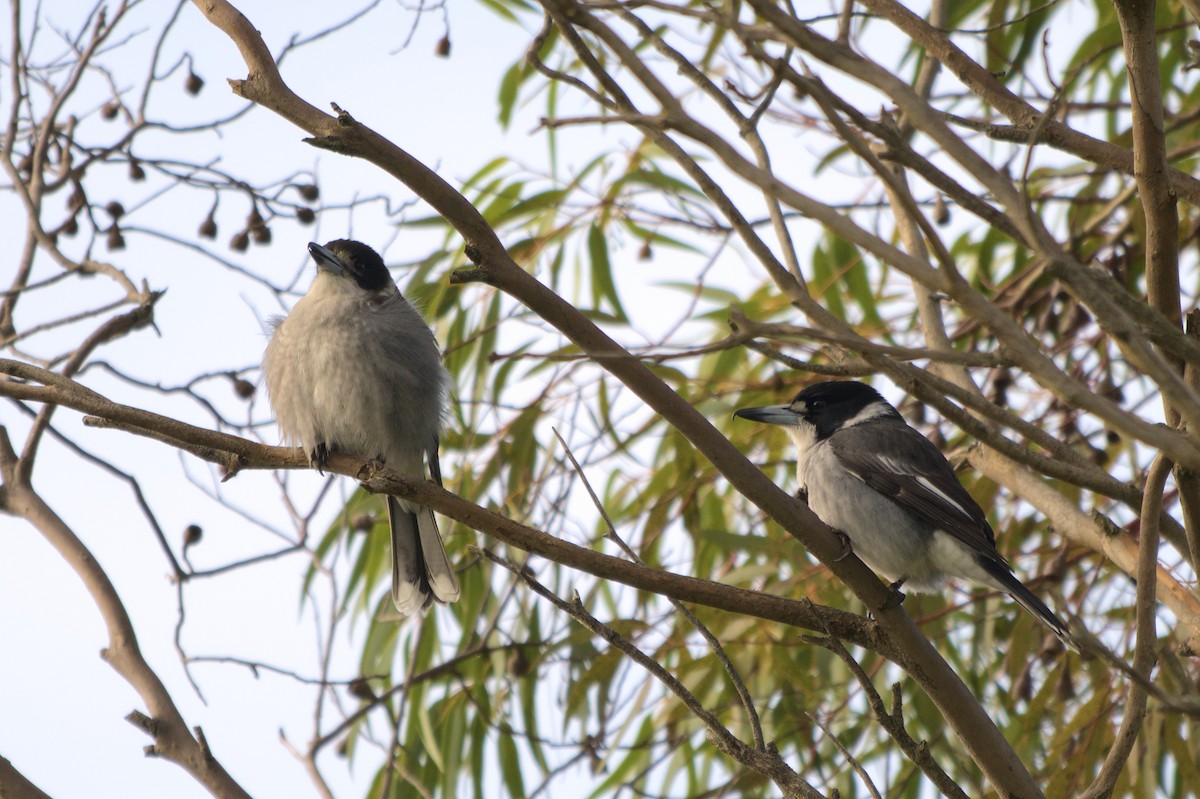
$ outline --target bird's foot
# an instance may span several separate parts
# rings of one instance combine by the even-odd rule
[[[850,538],[843,532],[835,529],[835,533],[842,545],[842,550],[838,556],[834,558],[834,562],[840,562],[853,554],[853,549]]]
[[[900,589],[907,579],[907,577],[901,577],[888,586],[891,596],[884,603],[881,610],[884,610],[899,607],[903,602],[906,596]]]
[[[324,470],[328,463],[329,451],[326,444],[323,442],[316,446],[310,454],[310,464],[323,476]]]

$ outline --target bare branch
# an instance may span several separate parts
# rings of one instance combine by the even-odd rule
[[[114,587],[87,547],[21,476],[20,463],[15,457],[5,429],[0,426],[0,475],[3,479],[2,509],[33,524],[71,567],[92,596],[107,626],[110,644],[102,651],[102,658],[136,690],[151,714],[141,726],[155,741],[146,752],[177,763],[216,796],[249,799],[249,795],[233,779],[213,756],[201,738],[192,735],[163,683],[143,658],[132,623]]]
[[[1105,556],[1128,575],[1136,575],[1138,568],[1138,544],[1102,517],[1090,518],[1075,505],[1024,468],[1012,463],[996,452],[978,447],[969,451],[968,460],[976,469],[1035,507],[1059,533]],[[1179,623],[1174,632],[1182,651],[1190,653],[1200,652],[1200,598],[1186,586],[1182,585],[1169,571],[1160,565],[1157,569],[1156,580],[1160,590],[1159,597],[1177,616]]]
[[[0,755],[0,795],[8,799],[50,799],[52,798],[30,781],[13,766],[11,762]]]
[[[1161,513],[1162,495],[1166,480],[1170,473],[1172,464],[1160,455],[1153,462],[1146,483],[1142,517],[1142,536],[1138,551],[1136,643],[1133,660],[1133,670],[1148,681],[1156,659],[1157,635],[1155,628],[1157,551],[1158,547],[1158,520]],[[1122,720],[1113,744],[1096,779],[1082,795],[1083,799],[1097,799],[1111,796],[1141,730],[1143,718],[1146,712],[1148,692],[1137,682],[1130,686],[1130,694],[1123,707]]]
[[[1043,114],[1013,93],[996,77],[954,45],[946,33],[937,29],[894,0],[863,0],[863,6],[870,12],[886,19],[917,44],[923,51],[939,61],[976,95],[989,105],[995,107],[1015,124],[1030,131],[1038,127]],[[1135,173],[1134,155],[1128,150],[1076,131],[1055,120],[1048,120],[1041,129],[1040,141],[1096,164],[1131,175]],[[1200,205],[1200,181],[1180,170],[1170,170],[1169,178],[1172,188],[1194,205]],[[1157,74],[1156,66],[1151,74]]]
[[[802,797],[806,799],[821,799],[821,794],[788,766],[776,752],[749,747],[739,740],[712,715],[676,677],[609,626],[603,624],[587,611],[578,595],[570,602],[561,599],[536,581],[528,571],[488,552],[482,552],[489,560],[511,570],[535,592],[645,669],[679,698],[689,711],[705,724],[710,739],[718,749],[738,762],[772,779],[786,797]]]
[[[737,671],[719,640],[685,605],[677,600],[671,599],[671,604],[704,639],[726,672],[737,693],[750,724],[756,749],[762,750],[766,748],[759,716],[752,698],[741,676]],[[641,558],[618,534],[615,526],[564,438],[555,430],[555,434],[584,485],[593,503],[608,527],[607,536],[635,563],[645,565]]]
[[[1128,70],[1133,142],[1134,172],[1146,225],[1145,240],[1147,297],[1150,307],[1158,311],[1175,327],[1181,326],[1179,263],[1179,222],[1175,192],[1171,184],[1166,145],[1161,80],[1158,68],[1158,46],[1156,28],[1156,3],[1115,0],[1114,6],[1121,29]],[[1176,399],[1164,394],[1165,413],[1169,422],[1177,426],[1181,413]],[[1182,361],[1170,354],[1172,370],[1182,371]]]

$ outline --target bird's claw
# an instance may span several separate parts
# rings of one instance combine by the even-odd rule
[[[853,548],[849,537],[843,532],[835,529],[835,533],[842,545],[842,550],[838,556],[833,559],[834,562],[840,562],[850,556],[853,552]]]
[[[310,454],[310,464],[323,476],[328,462],[329,452],[327,445],[323,442],[316,446]]]
[[[900,589],[908,577],[902,577],[888,585],[891,596],[882,604],[881,611],[901,606],[906,596]]]

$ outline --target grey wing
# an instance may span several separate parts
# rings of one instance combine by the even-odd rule
[[[866,423],[842,430],[829,439],[829,444],[844,467],[869,486],[918,518],[958,539],[975,550],[1003,561],[995,546],[994,534],[983,511],[961,484],[947,460],[932,442],[906,424],[903,436],[894,423],[886,422],[882,425]]]
[[[435,434],[430,445],[426,450],[426,456],[431,479],[440,487],[443,486],[442,476],[440,468],[440,462],[438,453],[440,442],[440,437]]]

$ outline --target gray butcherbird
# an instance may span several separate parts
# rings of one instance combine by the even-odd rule
[[[435,337],[423,318],[402,296],[379,255],[368,246],[356,241],[341,239],[307,247],[319,270],[308,292],[282,320],[277,320],[261,366],[271,403],[285,440],[306,450],[313,466],[322,469],[330,451],[379,460],[407,476],[423,476],[426,460],[432,480],[442,484],[437,449],[449,382]],[[456,601],[461,593],[431,510],[392,496],[386,497],[392,544],[392,598],[399,613],[408,614],[427,608],[433,600],[444,603]]]
[[[797,471],[800,487],[814,513],[829,526],[843,533],[863,562],[892,582],[894,590],[903,585],[917,592],[936,592],[951,578],[965,578],[1006,592],[1072,649],[1077,649],[1065,623],[1015,577],[995,545],[994,534],[983,511],[959,482],[950,464],[933,443],[907,424],[899,412],[871,387],[855,381],[826,381],[807,386],[787,405],[740,409],[735,416],[769,424],[784,425],[798,447]]]

